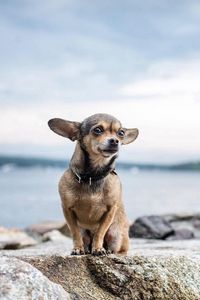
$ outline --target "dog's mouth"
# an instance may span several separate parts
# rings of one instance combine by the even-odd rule
[[[117,152],[118,150],[119,149],[113,150],[115,149],[107,149],[109,150],[105,150],[101,151],[104,153],[108,153],[112,154]]]
[[[99,149],[99,150],[102,154],[104,156],[109,156],[117,153],[118,152],[118,148],[109,148],[107,149]]]

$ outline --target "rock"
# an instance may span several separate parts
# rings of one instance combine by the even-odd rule
[[[196,238],[200,238],[200,214],[170,214],[172,215],[154,216],[147,216],[139,218],[130,226],[130,237],[149,238],[157,239],[180,240]]]
[[[142,238],[157,239],[164,239],[174,233],[174,231],[172,227],[169,222],[164,219],[164,218],[160,216],[156,216],[152,215],[153,216],[146,216],[138,218],[130,227],[129,232],[129,236],[132,237]]]
[[[198,214],[193,213],[195,214],[187,213],[180,213],[176,214],[167,214],[163,215],[164,218],[171,223],[172,222],[182,222],[184,221],[189,222],[187,221],[191,222],[194,222],[196,220],[200,221],[200,216],[199,212]]]
[[[43,235],[46,235],[46,233],[51,232],[54,230],[56,230],[68,237],[71,237],[71,233],[69,228],[67,224],[63,222],[59,221],[47,221],[40,223],[31,225],[25,229],[28,234],[32,236],[40,242],[45,241],[45,236],[43,239]]]
[[[184,229],[178,229],[174,230],[174,234],[167,237],[166,239],[169,240],[177,240],[192,239],[194,238],[194,234],[192,230],[185,228],[187,229],[182,228]]]
[[[65,237],[66,238],[59,241],[49,241],[42,243],[38,244],[35,246],[17,250],[1,250],[0,253],[0,258],[2,254],[3,255],[6,255],[16,257],[24,257],[28,256],[32,257],[39,256],[52,256],[56,255],[61,256],[65,256],[70,254],[73,246],[72,243],[72,239]]]
[[[66,237],[66,240],[58,242],[47,242],[30,248],[12,251],[0,251],[0,255],[12,257],[14,256],[21,260],[28,262],[40,271],[53,282],[60,284],[70,295],[71,299],[92,300],[128,300],[132,299],[137,300],[200,300],[200,240],[175,241],[171,241],[131,239],[131,248],[128,256],[118,256],[112,255],[105,257],[94,257],[90,255],[78,256],[67,256],[72,246],[72,240]]]
[[[64,231],[60,233],[62,233],[66,235],[70,232],[68,228],[67,224],[62,221],[46,221],[41,223],[35,224],[33,224],[27,227],[26,230],[28,232],[32,232],[30,233],[42,235],[50,231],[55,230]]]
[[[62,234],[68,237],[71,237],[71,232],[67,224],[65,223],[59,230]]]
[[[172,214],[170,215],[165,215],[163,216],[166,221],[170,222],[170,223],[174,230],[179,232],[180,230],[183,231],[193,232],[193,237],[196,238],[200,238],[200,214]],[[189,234],[182,234],[183,238],[191,238]],[[176,234],[174,235],[178,237],[176,238],[180,238],[180,234],[176,235]]]
[[[200,285],[199,281],[194,279],[193,275],[194,275],[193,269],[195,268],[195,262],[191,259],[180,257],[169,257],[164,259],[157,257],[112,257],[111,259],[107,258],[102,259],[90,260],[90,269],[96,281],[103,289],[107,289],[115,298],[112,299],[132,299],[136,300],[145,299],[158,299],[169,300],[174,299],[187,300],[200,299]],[[200,265],[198,265],[196,274],[200,271]]]
[[[37,299],[40,300],[68,300],[72,299],[66,291],[62,287],[62,286],[52,282],[37,269],[31,265],[25,262],[15,258],[9,257],[0,257],[0,276],[1,280],[0,285],[0,299],[5,300],[15,299],[26,300],[30,299],[31,300]]]
[[[17,249],[26,247],[34,245],[38,244],[37,243],[37,241],[31,237],[26,233],[23,231],[19,229],[10,229],[2,227],[0,227],[0,249]]]
[[[43,235],[42,240],[43,242],[50,241],[54,241],[52,242],[56,241],[54,242],[58,241],[58,242],[63,240],[64,241],[65,241],[67,237],[61,233],[59,232],[61,231],[55,230],[51,230],[53,231],[47,232]]]

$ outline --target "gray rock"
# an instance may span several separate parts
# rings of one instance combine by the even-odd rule
[[[176,232],[183,231],[187,232],[188,230],[188,234],[181,234],[183,239],[186,238],[191,238],[189,234],[189,230],[191,232],[193,232],[193,237],[196,238],[200,238],[200,214],[172,214],[168,215],[165,215],[163,216],[166,221],[170,222],[171,225],[175,231]],[[179,240],[180,238],[180,234],[175,234],[174,240],[175,239],[176,235]]]
[[[64,241],[49,242],[25,249],[10,251],[0,251],[0,256],[5,255],[10,257],[14,256],[29,263],[39,270],[53,282],[60,284],[70,295],[72,299],[93,300],[127,300],[133,299],[138,300],[200,300],[200,240],[176,241],[146,240],[140,239],[131,239],[131,246],[129,256],[119,256],[111,255],[107,257],[94,257],[90,255],[78,256],[67,256],[72,246],[72,240],[68,238]]]
[[[10,229],[2,227],[0,227],[0,249],[17,249],[35,245],[37,244],[37,242],[34,238],[30,237],[27,233],[19,229],[15,229],[15,228]]]
[[[192,222],[196,220],[199,220],[200,222],[200,214],[198,213],[190,214],[192,213],[177,213],[175,214],[167,214],[163,215],[164,218],[171,223],[172,222],[181,222],[185,221],[188,222]]]
[[[58,241],[58,240],[43,242],[45,243],[38,244],[35,246],[17,250],[1,250],[0,252],[0,256],[3,255],[17,257],[24,257],[28,256],[32,257],[39,256],[52,256],[56,255],[61,256],[65,256],[70,254],[73,246],[72,243],[72,239],[65,237],[67,238]]]
[[[15,258],[9,257],[0,257],[0,279],[1,277],[0,286],[0,299],[5,300],[40,300],[68,300],[72,299],[66,291],[61,286],[57,284],[52,282],[37,269],[25,262]]]
[[[56,241],[54,242],[58,241],[58,242],[63,240],[64,241],[65,241],[67,237],[60,232],[61,231],[56,230],[52,230],[52,231],[47,232],[43,235],[42,240],[42,241],[46,242],[47,241]]]
[[[169,240],[177,240],[192,239],[194,238],[194,234],[192,230],[185,228],[187,229],[183,228],[179,228],[181,229],[176,229],[174,232],[174,234],[167,237],[166,239]]]
[[[45,236],[48,236],[48,233],[53,231],[56,230],[68,237],[71,237],[71,233],[69,228],[67,224],[65,222],[61,221],[44,221],[44,222],[33,224],[29,226],[25,229],[26,232],[34,238],[38,240],[38,242],[41,242],[45,240]]]
[[[164,239],[174,233],[174,231],[172,227],[169,222],[162,217],[161,216],[157,216],[151,215],[153,216],[146,216],[138,218],[130,227],[129,234],[130,237],[144,238],[153,239]]]
[[[66,224],[62,221],[44,221],[44,222],[33,224],[29,226],[25,229],[28,232],[30,232],[42,235],[50,231],[55,230],[59,230],[65,226]]]

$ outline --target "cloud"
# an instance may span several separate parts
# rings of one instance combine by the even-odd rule
[[[143,98],[148,97],[158,97],[162,98],[164,97],[179,98],[183,97],[184,98],[188,97],[188,100],[193,99],[199,100],[200,94],[200,87],[199,83],[200,73],[200,59],[192,59],[187,62],[182,61],[180,62],[173,61],[157,63],[148,70],[146,75],[140,80],[136,80],[132,83],[127,84],[122,87],[119,92],[122,96],[137,97]]]

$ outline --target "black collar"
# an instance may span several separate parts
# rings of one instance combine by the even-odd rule
[[[93,182],[96,182],[104,178],[110,174],[117,175],[116,171],[114,170],[116,169],[112,169],[110,170],[105,172],[105,171],[98,174],[92,176],[92,174],[88,174],[84,173],[82,174],[78,174],[75,170],[71,169],[71,170],[74,175],[76,179],[79,183],[83,183],[87,184],[92,185]]]
[[[85,163],[84,170],[82,173],[78,173],[74,168],[71,168],[71,170],[74,175],[76,179],[79,183],[83,183],[91,185],[91,184],[100,180],[111,174],[117,175],[117,173],[115,171],[113,164],[115,160],[117,157],[117,155],[113,156],[110,160],[108,164],[102,167],[97,169],[94,169],[92,168],[90,158],[88,153],[82,146],[81,148],[84,154]]]

